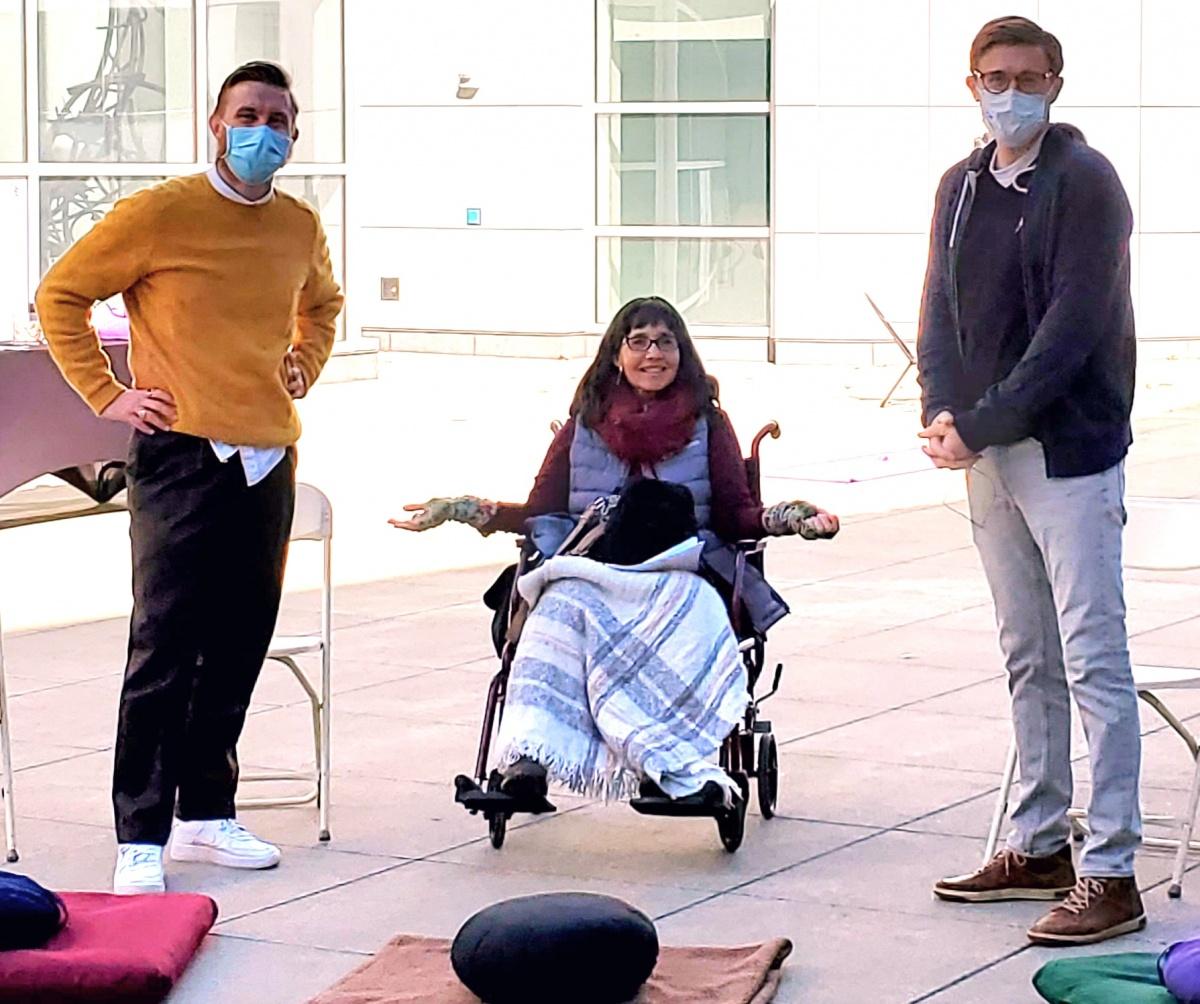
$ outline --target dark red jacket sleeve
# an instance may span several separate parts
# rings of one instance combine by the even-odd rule
[[[755,500],[750,488],[741,448],[728,416],[723,411],[716,411],[710,421],[709,440],[709,460],[712,495],[712,530],[725,541],[762,538],[765,534],[762,524],[763,507]]]
[[[532,516],[567,512],[570,480],[570,451],[574,430],[574,419],[570,419],[558,432],[551,443],[527,500],[524,504],[500,503],[495,516],[482,528],[485,533],[500,532],[523,533],[525,520]]]

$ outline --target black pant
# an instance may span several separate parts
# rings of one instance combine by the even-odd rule
[[[233,818],[238,769],[236,746],[276,622],[294,503],[294,449],[260,483],[248,488],[240,455],[220,463],[207,439],[160,431],[152,436],[134,434],[127,471],[131,529],[134,605],[116,743],[113,794],[118,842],[167,843],[177,796],[181,820]]]

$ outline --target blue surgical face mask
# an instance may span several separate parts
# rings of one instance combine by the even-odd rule
[[[1002,145],[1014,149],[1020,149],[1035,140],[1048,121],[1049,104],[1047,95],[1023,93],[1014,85],[1002,94],[993,94],[981,88],[979,92],[983,119],[991,135]]]
[[[291,138],[268,126],[225,126],[226,150],[224,158],[229,168],[239,180],[249,185],[265,185],[286,162],[291,148]]]

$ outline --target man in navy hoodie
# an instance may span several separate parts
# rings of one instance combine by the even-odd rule
[[[1061,91],[1062,51],[1057,39],[1026,18],[1005,17],[986,24],[972,44],[969,84],[993,140],[944,175],[937,194],[918,345],[926,452],[938,467],[966,469],[974,537],[993,596],[1008,676],[1020,766],[1018,794],[1007,846],[977,872],[938,881],[934,893],[941,899],[969,903],[1066,897],[1027,932],[1034,942],[1051,945],[1090,943],[1141,929],[1147,922],[1134,876],[1134,854],[1141,838],[1138,786],[1140,761],[1139,717],[1127,646],[1121,563],[1125,455],[1130,444],[1135,355],[1129,250],[1133,214],[1114,168],[1071,126],[1048,124],[1049,107]],[[1070,699],[1073,695],[1086,733],[1091,767],[1090,832],[1075,873],[1067,812],[1072,800]]]

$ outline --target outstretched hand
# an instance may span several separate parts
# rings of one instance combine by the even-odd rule
[[[416,532],[424,531],[445,523],[449,517],[449,507],[444,499],[432,499],[425,503],[404,505],[403,512],[416,514],[408,519],[389,519],[389,524],[394,527]]]
[[[460,496],[449,498],[433,498],[424,503],[404,506],[404,511],[415,515],[405,520],[392,519],[388,521],[394,527],[418,532],[430,529],[449,521],[459,522],[473,527],[486,537],[491,531],[487,528],[498,507],[496,503],[473,496]]]
[[[806,539],[828,539],[836,536],[840,529],[840,522],[837,516],[819,508],[815,514],[801,521],[798,526],[796,532]]]
[[[788,502],[781,502],[764,509],[762,523],[764,531],[770,536],[797,535],[809,540],[833,538],[840,530],[840,522],[838,517],[805,501],[796,500]]]

